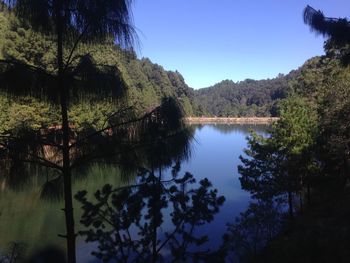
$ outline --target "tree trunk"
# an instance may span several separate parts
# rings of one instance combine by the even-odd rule
[[[289,213],[290,219],[293,219],[294,218],[293,205],[293,199],[292,192],[289,191],[288,193],[288,197]]]
[[[311,189],[310,182],[308,182],[307,187],[307,196],[308,204],[310,207],[311,203]]]
[[[303,213],[303,197],[304,183],[303,179],[304,177],[302,174],[300,177],[300,185],[299,200],[299,212],[302,213]]]
[[[62,19],[61,8],[59,5],[56,12],[57,18],[57,52],[58,74],[58,87],[60,94],[61,117],[62,119],[62,141],[63,172],[64,192],[64,200],[65,206],[64,208],[66,225],[67,253],[67,259],[69,263],[75,263],[76,261],[75,241],[76,237],[74,227],[74,222],[73,205],[72,196],[71,173],[70,163],[69,148],[69,132],[68,109],[67,103],[68,97],[68,90],[67,86],[65,82],[64,74],[63,57],[63,24]]]
[[[161,176],[161,169],[159,169],[159,177],[157,181],[154,181],[155,190],[153,196],[154,200],[153,215],[153,226],[152,245],[152,261],[153,263],[157,262],[158,258],[157,251],[157,226],[156,222],[157,215],[156,211],[158,202],[160,199],[160,195],[159,191]],[[153,167],[152,170],[153,175],[154,177]]]
[[[62,128],[63,130],[63,151],[62,149],[63,157],[63,172],[64,192],[64,196],[65,206],[64,210],[65,214],[67,235],[67,255],[69,263],[76,263],[75,239],[76,237],[74,227],[74,223],[73,204],[72,195],[71,172],[70,166],[69,147],[69,131],[68,120],[67,107],[65,99],[61,99]]]

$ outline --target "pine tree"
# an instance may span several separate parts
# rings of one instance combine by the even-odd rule
[[[61,113],[63,141],[60,147],[63,159],[62,170],[64,182],[65,215],[67,231],[67,257],[69,262],[76,262],[75,247],[76,236],[74,226],[71,179],[70,140],[70,132],[68,115],[69,99],[73,89],[72,76],[90,82],[90,77],[94,78],[95,82],[101,81],[97,70],[92,71],[93,62],[86,56],[81,57],[77,69],[71,69],[75,58],[74,53],[79,44],[86,41],[93,42],[103,42],[114,38],[121,46],[131,47],[135,37],[130,11],[130,0],[113,1],[59,0],[36,1],[28,0],[8,0],[4,2],[10,12],[14,12],[23,23],[30,24],[33,29],[53,38],[56,44],[56,52],[55,69],[53,74],[49,74],[44,69],[16,61],[2,61],[5,65],[2,88],[15,93],[30,94],[38,97],[45,96],[59,102]],[[24,90],[25,85],[17,85],[12,81],[18,79],[23,82],[16,84],[24,84],[21,75],[29,77],[32,81],[29,89]],[[101,82],[99,86],[92,85],[92,89],[104,86]],[[116,94],[115,90],[111,89],[111,94]],[[115,89],[114,85],[106,85]],[[65,60],[63,54],[68,54]],[[105,80],[112,80],[108,76]]]

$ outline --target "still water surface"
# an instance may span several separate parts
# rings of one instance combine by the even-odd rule
[[[250,197],[248,193],[241,190],[237,168],[239,162],[239,156],[243,154],[243,149],[247,146],[246,137],[251,129],[259,133],[266,133],[267,126],[247,125],[221,125],[203,125],[195,126],[195,140],[192,146],[192,158],[181,165],[180,175],[187,171],[194,175],[197,181],[207,177],[218,190],[220,195],[224,195],[226,200],[212,223],[201,227],[201,231],[209,236],[209,246],[215,249],[221,242],[221,238],[226,229],[226,224],[234,221],[235,217],[247,208]],[[19,242],[25,245],[27,253],[50,244],[64,248],[65,241],[57,236],[63,234],[65,229],[63,213],[60,209],[64,206],[62,201],[44,201],[39,198],[41,186],[45,180],[45,176],[34,176],[15,189],[7,187],[6,183],[0,176],[0,249],[5,249],[10,242]],[[120,178],[118,169],[110,166],[95,165],[87,171],[88,177],[74,180],[74,186],[75,191],[86,189],[92,198],[93,193],[107,183],[112,184],[115,188],[127,183]],[[90,255],[91,250],[95,248],[95,244],[87,244],[81,239],[77,239],[77,250],[78,262],[91,262],[95,261]],[[77,223],[80,216],[79,205],[75,203],[75,217]],[[76,228],[82,230],[78,222]]]

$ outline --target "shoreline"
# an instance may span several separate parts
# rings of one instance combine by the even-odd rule
[[[275,121],[279,120],[279,117],[185,117],[185,122],[189,124],[265,124],[267,125],[272,123]]]

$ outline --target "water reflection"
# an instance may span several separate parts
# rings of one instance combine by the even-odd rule
[[[229,134],[235,132],[247,134],[252,130],[258,133],[264,133],[268,132],[269,127],[268,125],[260,124],[234,124],[236,125],[228,124],[207,124],[203,125],[199,124],[196,124],[191,126],[195,127],[200,130],[204,127],[210,127],[218,131],[223,134]]]
[[[22,243],[12,242],[8,244],[7,248],[3,251],[0,250],[0,262],[3,263],[11,263],[21,261],[23,262],[26,249],[26,245]]]
[[[24,237],[24,242],[29,244],[32,248],[50,244],[52,239],[56,245],[61,246],[62,242],[58,242],[53,238],[59,236],[68,239],[71,243],[72,239],[65,235],[60,223],[63,219],[61,198],[63,194],[63,180],[61,163],[62,157],[60,150],[60,136],[50,136],[61,131],[54,129],[48,131],[42,136],[29,131],[23,131],[21,137],[14,138],[10,137],[1,149],[1,165],[5,168],[1,170],[2,199],[7,201],[0,206],[0,220],[5,221],[3,225],[11,225],[12,231],[8,232],[8,228],[3,228],[2,240],[7,241],[4,245],[0,243],[0,247],[5,247],[10,240],[20,240]],[[113,129],[109,135],[99,133],[93,136],[92,141],[80,139],[90,135],[79,136],[72,136],[70,152],[71,164],[70,169],[74,169],[69,180],[69,185],[72,179],[78,180],[84,179],[94,180],[88,177],[87,169],[97,162],[107,164],[111,167],[118,167],[118,179],[132,181],[136,171],[150,164],[152,169],[161,169],[174,161],[181,161],[190,157],[190,140],[192,136],[191,130],[181,126],[181,122],[172,119],[180,120],[171,102],[165,103],[147,116],[144,122],[138,122],[133,126],[118,125],[118,129]],[[17,193],[21,197],[26,209],[22,209],[22,203],[8,206],[12,196],[17,196],[13,200],[18,201]],[[55,145],[51,147],[42,142],[47,136],[55,140]],[[12,208],[17,209],[14,214],[20,214],[21,219],[12,224]],[[74,226],[73,220],[71,220],[66,226]],[[77,209],[71,217],[76,217]],[[79,190],[84,189],[89,190],[85,187],[79,187]],[[49,231],[41,232],[51,226]],[[33,188],[26,187],[32,183]],[[36,208],[31,210],[31,205]],[[45,205],[48,209],[42,209]],[[39,208],[41,201],[43,205]],[[41,235],[45,235],[42,239]]]
[[[224,235],[224,240],[223,249],[225,252],[226,260],[229,262],[260,262],[261,258],[261,250],[271,241],[275,238],[282,228],[283,222],[283,206],[275,202],[258,200],[260,201],[250,203],[247,209],[238,216],[233,223],[229,223],[227,231]]]
[[[93,201],[86,198],[87,191],[80,192],[75,196],[83,205],[83,213],[81,222],[88,229],[79,233],[86,237],[86,242],[98,242],[97,249],[92,253],[100,260],[107,262],[113,259],[117,262],[161,262],[165,260],[171,262],[189,262],[206,260],[214,252],[202,246],[208,241],[208,236],[198,231],[197,227],[212,222],[224,201],[224,197],[219,195],[207,179],[201,180],[198,187],[192,187],[196,180],[189,172],[182,177],[178,177],[179,163],[173,167],[171,179],[163,180],[160,172],[157,177],[154,172],[146,170],[141,171],[136,185],[121,188],[113,189],[111,185],[105,185],[102,190],[96,192]]]
[[[258,128],[258,131],[265,132],[266,127],[235,125],[207,125],[203,126],[196,126],[190,133],[195,133],[195,141],[191,141],[183,147],[178,143],[163,145],[161,139],[156,145],[157,138],[152,139],[154,148],[147,147],[137,151],[130,151],[123,155],[133,166],[136,162],[148,172],[143,178],[156,182],[155,177],[165,180],[171,180],[172,172],[167,167],[181,161],[181,168],[177,173],[182,176],[188,171],[193,173],[197,182],[193,184],[187,183],[186,191],[193,191],[201,186],[197,183],[206,178],[219,190],[216,197],[225,196],[226,202],[220,205],[220,211],[213,214],[213,219],[196,226],[194,231],[195,237],[208,236],[208,240],[201,245],[199,250],[195,249],[196,245],[190,244],[191,252],[210,249],[211,252],[218,251],[222,254],[222,236],[226,231],[226,223],[233,222],[234,218],[247,208],[250,199],[249,194],[241,190],[236,166],[240,163],[238,157],[246,146],[245,138],[250,128]],[[63,206],[62,200],[42,200],[43,185],[57,177],[54,172],[50,173],[32,166],[25,181],[19,186],[13,185],[7,178],[1,177],[2,192],[0,190],[0,225],[5,227],[0,227],[0,248],[7,248],[10,241],[22,242],[28,245],[26,251],[28,255],[39,248],[51,244],[64,250],[65,241],[57,236],[64,233],[64,215],[59,211]],[[115,159],[104,159],[102,163],[92,163],[88,166],[80,165],[75,167],[74,182],[74,193],[80,190],[87,190],[86,199],[92,202],[96,189],[101,189],[106,184],[114,185],[112,189],[139,183],[143,180],[130,172],[126,175],[115,163]],[[174,208],[170,197],[167,193],[168,207],[160,209],[158,213],[163,213],[162,222],[162,227],[157,230],[159,240],[164,241],[166,231],[171,234],[173,223],[170,210]],[[77,244],[78,252],[81,256],[80,262],[91,260],[88,256],[92,250],[97,251],[96,244],[88,245],[82,239],[78,239]],[[74,217],[78,220],[82,215],[80,204],[75,203]],[[167,250],[163,250],[162,255],[166,261],[171,254],[171,246]],[[193,204],[190,199],[185,207],[189,211],[193,211]],[[164,188],[169,192],[172,184],[164,184]],[[87,230],[81,225],[77,224],[77,231]],[[159,189],[159,185],[150,184],[149,188]],[[182,139],[170,136],[176,142]],[[130,195],[135,196],[135,188]],[[155,199],[149,194],[146,198]],[[128,166],[122,168],[124,172]],[[147,203],[143,208],[147,209]],[[208,260],[210,255],[206,254]],[[205,204],[201,204],[204,209]]]
[[[65,232],[64,221],[64,216],[61,210],[63,207],[63,200],[44,200],[41,198],[42,190],[42,186],[46,181],[46,173],[42,174],[43,171],[37,170],[38,173],[32,174],[26,182],[25,186],[21,191],[15,190],[10,187],[4,188],[0,193],[0,248],[6,249],[11,242],[22,243],[26,245],[26,253],[30,254],[39,247],[51,244],[64,250],[65,240],[57,236]],[[117,187],[127,184],[121,178],[120,169],[114,166],[97,164],[96,163],[88,169],[86,174],[89,180],[81,179],[75,179],[73,183],[74,192],[85,189],[92,193],[98,188],[103,186],[107,182]],[[81,214],[80,209],[75,209],[75,217],[79,218]],[[81,229],[78,224],[78,230]]]

